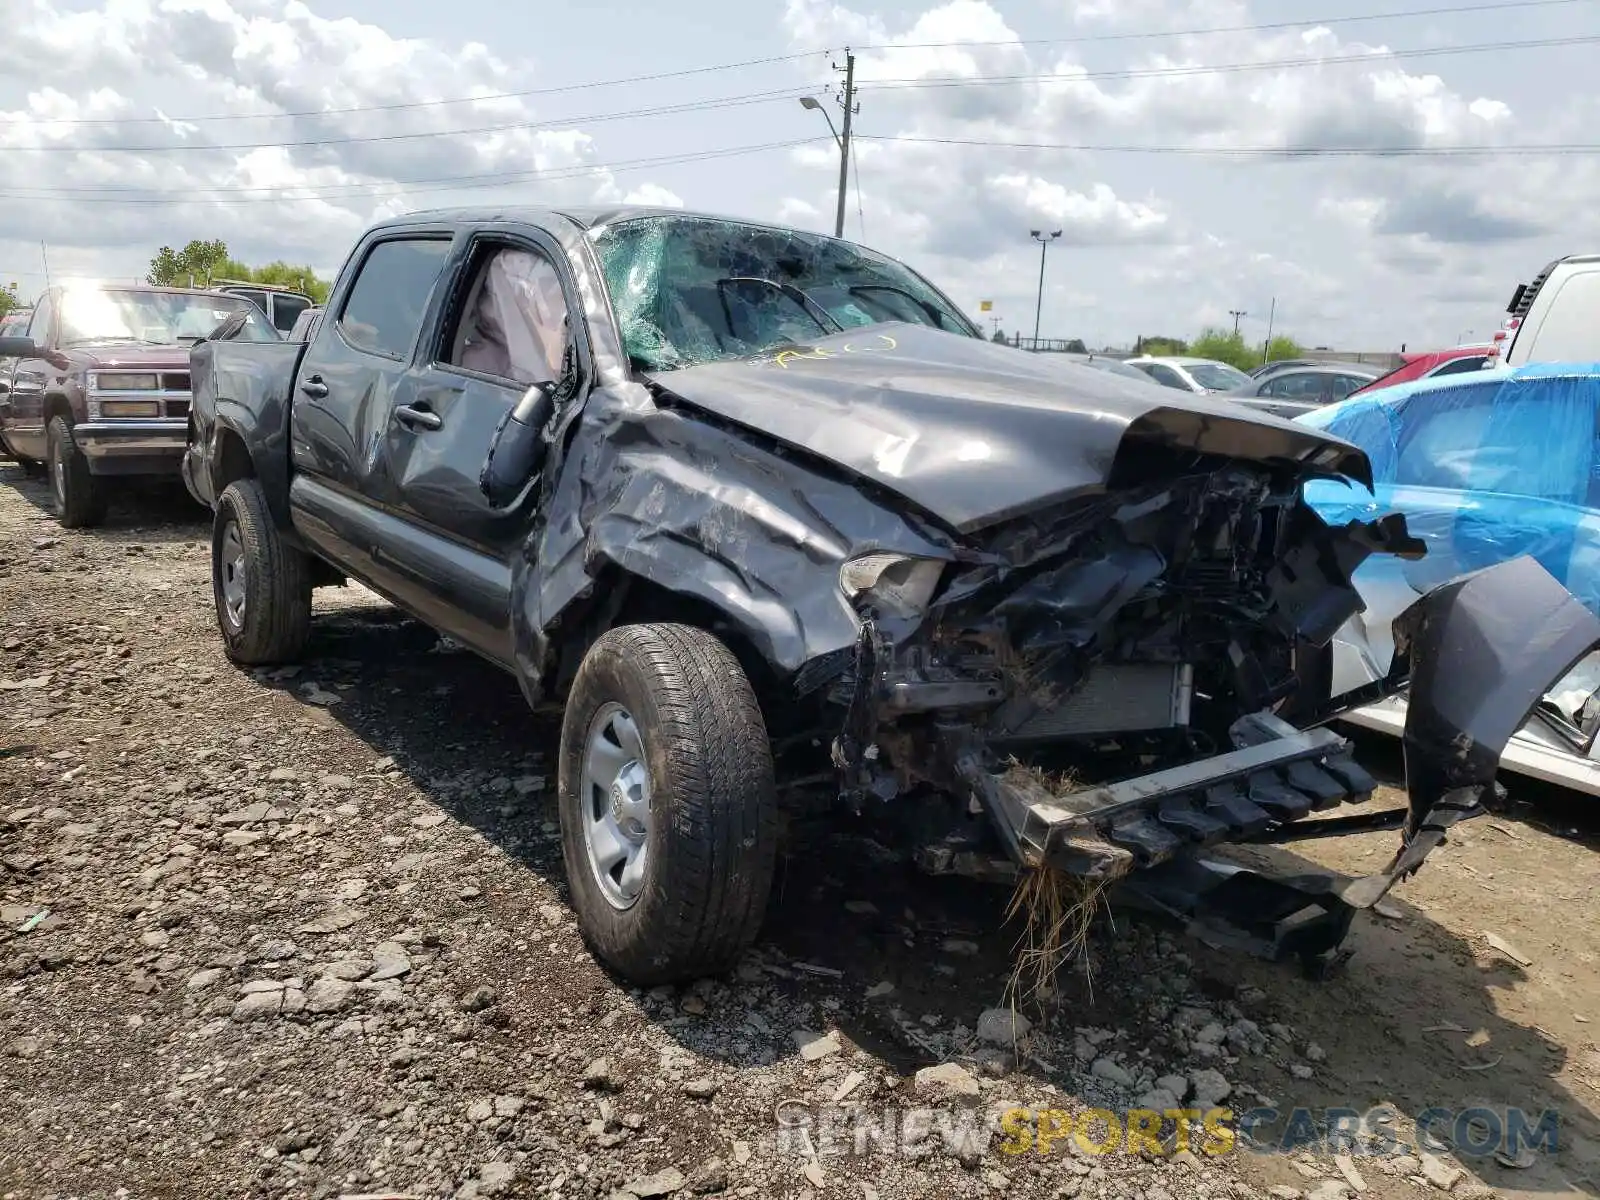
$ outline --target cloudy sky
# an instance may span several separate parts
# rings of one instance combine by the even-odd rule
[[[160,245],[218,237],[247,262],[286,258],[333,273],[356,234],[374,218],[413,208],[492,202],[638,201],[684,205],[832,231],[839,154],[822,116],[797,100],[838,84],[845,46],[855,49],[860,109],[845,234],[903,258],[941,283],[974,315],[990,299],[1002,327],[1032,333],[1040,256],[1029,229],[1063,230],[1048,259],[1041,333],[1124,346],[1139,332],[1191,335],[1244,309],[1243,330],[1260,339],[1275,299],[1277,328],[1309,344],[1348,349],[1416,348],[1489,335],[1513,287],[1559,254],[1600,249],[1600,96],[1587,87],[1600,38],[1600,5],[1591,0],[1528,0],[1473,10],[1478,0],[1278,0],[766,0],[705,0],[692,8],[617,0],[531,7],[479,0],[6,0],[0,39],[0,278],[29,295],[44,284],[41,241],[54,274],[139,277]]]

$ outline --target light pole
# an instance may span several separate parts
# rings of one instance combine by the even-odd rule
[[[843,238],[848,175],[852,116],[855,108],[853,75],[855,59],[853,54],[847,52],[846,57],[843,109],[843,131],[842,135],[835,127],[825,107],[813,96],[800,97],[800,103],[803,108],[822,112],[840,151],[840,166],[836,214],[835,237]]]
[[[1042,297],[1045,274],[1045,261],[1048,245],[1054,240],[1062,237],[1062,230],[1056,230],[1046,236],[1041,230],[1030,230],[1030,236],[1041,244],[1041,260],[1038,291],[1038,298],[1036,304],[1036,322],[1034,339],[1036,351],[1038,346],[1042,308]]]

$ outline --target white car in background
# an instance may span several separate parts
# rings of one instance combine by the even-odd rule
[[[1493,338],[1495,353],[1490,365],[1501,369],[1539,362],[1591,362],[1600,360],[1600,253],[1569,255],[1549,263],[1530,283],[1518,285],[1507,307],[1508,316]]]
[[[1202,358],[1177,356],[1161,357],[1143,355],[1126,360],[1127,365],[1143,371],[1158,383],[1178,390],[1201,394],[1231,392],[1249,385],[1252,381],[1250,376],[1223,362]]]

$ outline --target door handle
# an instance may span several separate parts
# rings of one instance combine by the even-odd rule
[[[443,420],[438,414],[426,408],[408,405],[395,408],[395,417],[402,424],[410,428],[419,428],[429,430],[436,430],[442,427]]]
[[[300,389],[304,394],[313,398],[325,398],[329,393],[329,388],[319,375],[313,375],[301,383]]]

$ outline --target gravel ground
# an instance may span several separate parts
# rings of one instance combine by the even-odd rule
[[[302,667],[250,674],[226,663],[214,629],[204,515],[170,490],[127,498],[99,531],[63,532],[48,514],[45,487],[0,464],[0,1196],[10,1197],[686,1197],[1213,1197],[1581,1196],[1600,1188],[1600,952],[1593,805],[1512,783],[1512,810],[1470,826],[1353,934],[1354,961],[1321,984],[1125,918],[1096,937],[1091,978],[1074,975],[1023,1035],[997,1010],[1016,929],[1004,925],[1005,892],[919,878],[847,828],[785,859],[761,944],[732,976],[646,993],[618,985],[588,955],[567,905],[551,793],[556,726],[528,714],[513,683],[357,588],[320,592],[314,643]],[[1561,1146],[1515,1166],[1472,1155],[1340,1155],[1338,1144],[1273,1155],[1180,1148],[1169,1123],[1161,1150],[1097,1155],[1063,1138],[1048,1152],[1005,1153],[997,1116],[1008,1107],[1069,1111],[1176,1105],[1394,1107],[1401,1136],[1427,1106],[1556,1109]],[[1314,846],[1308,857],[1349,870],[1373,869],[1392,848],[1392,834]]]

